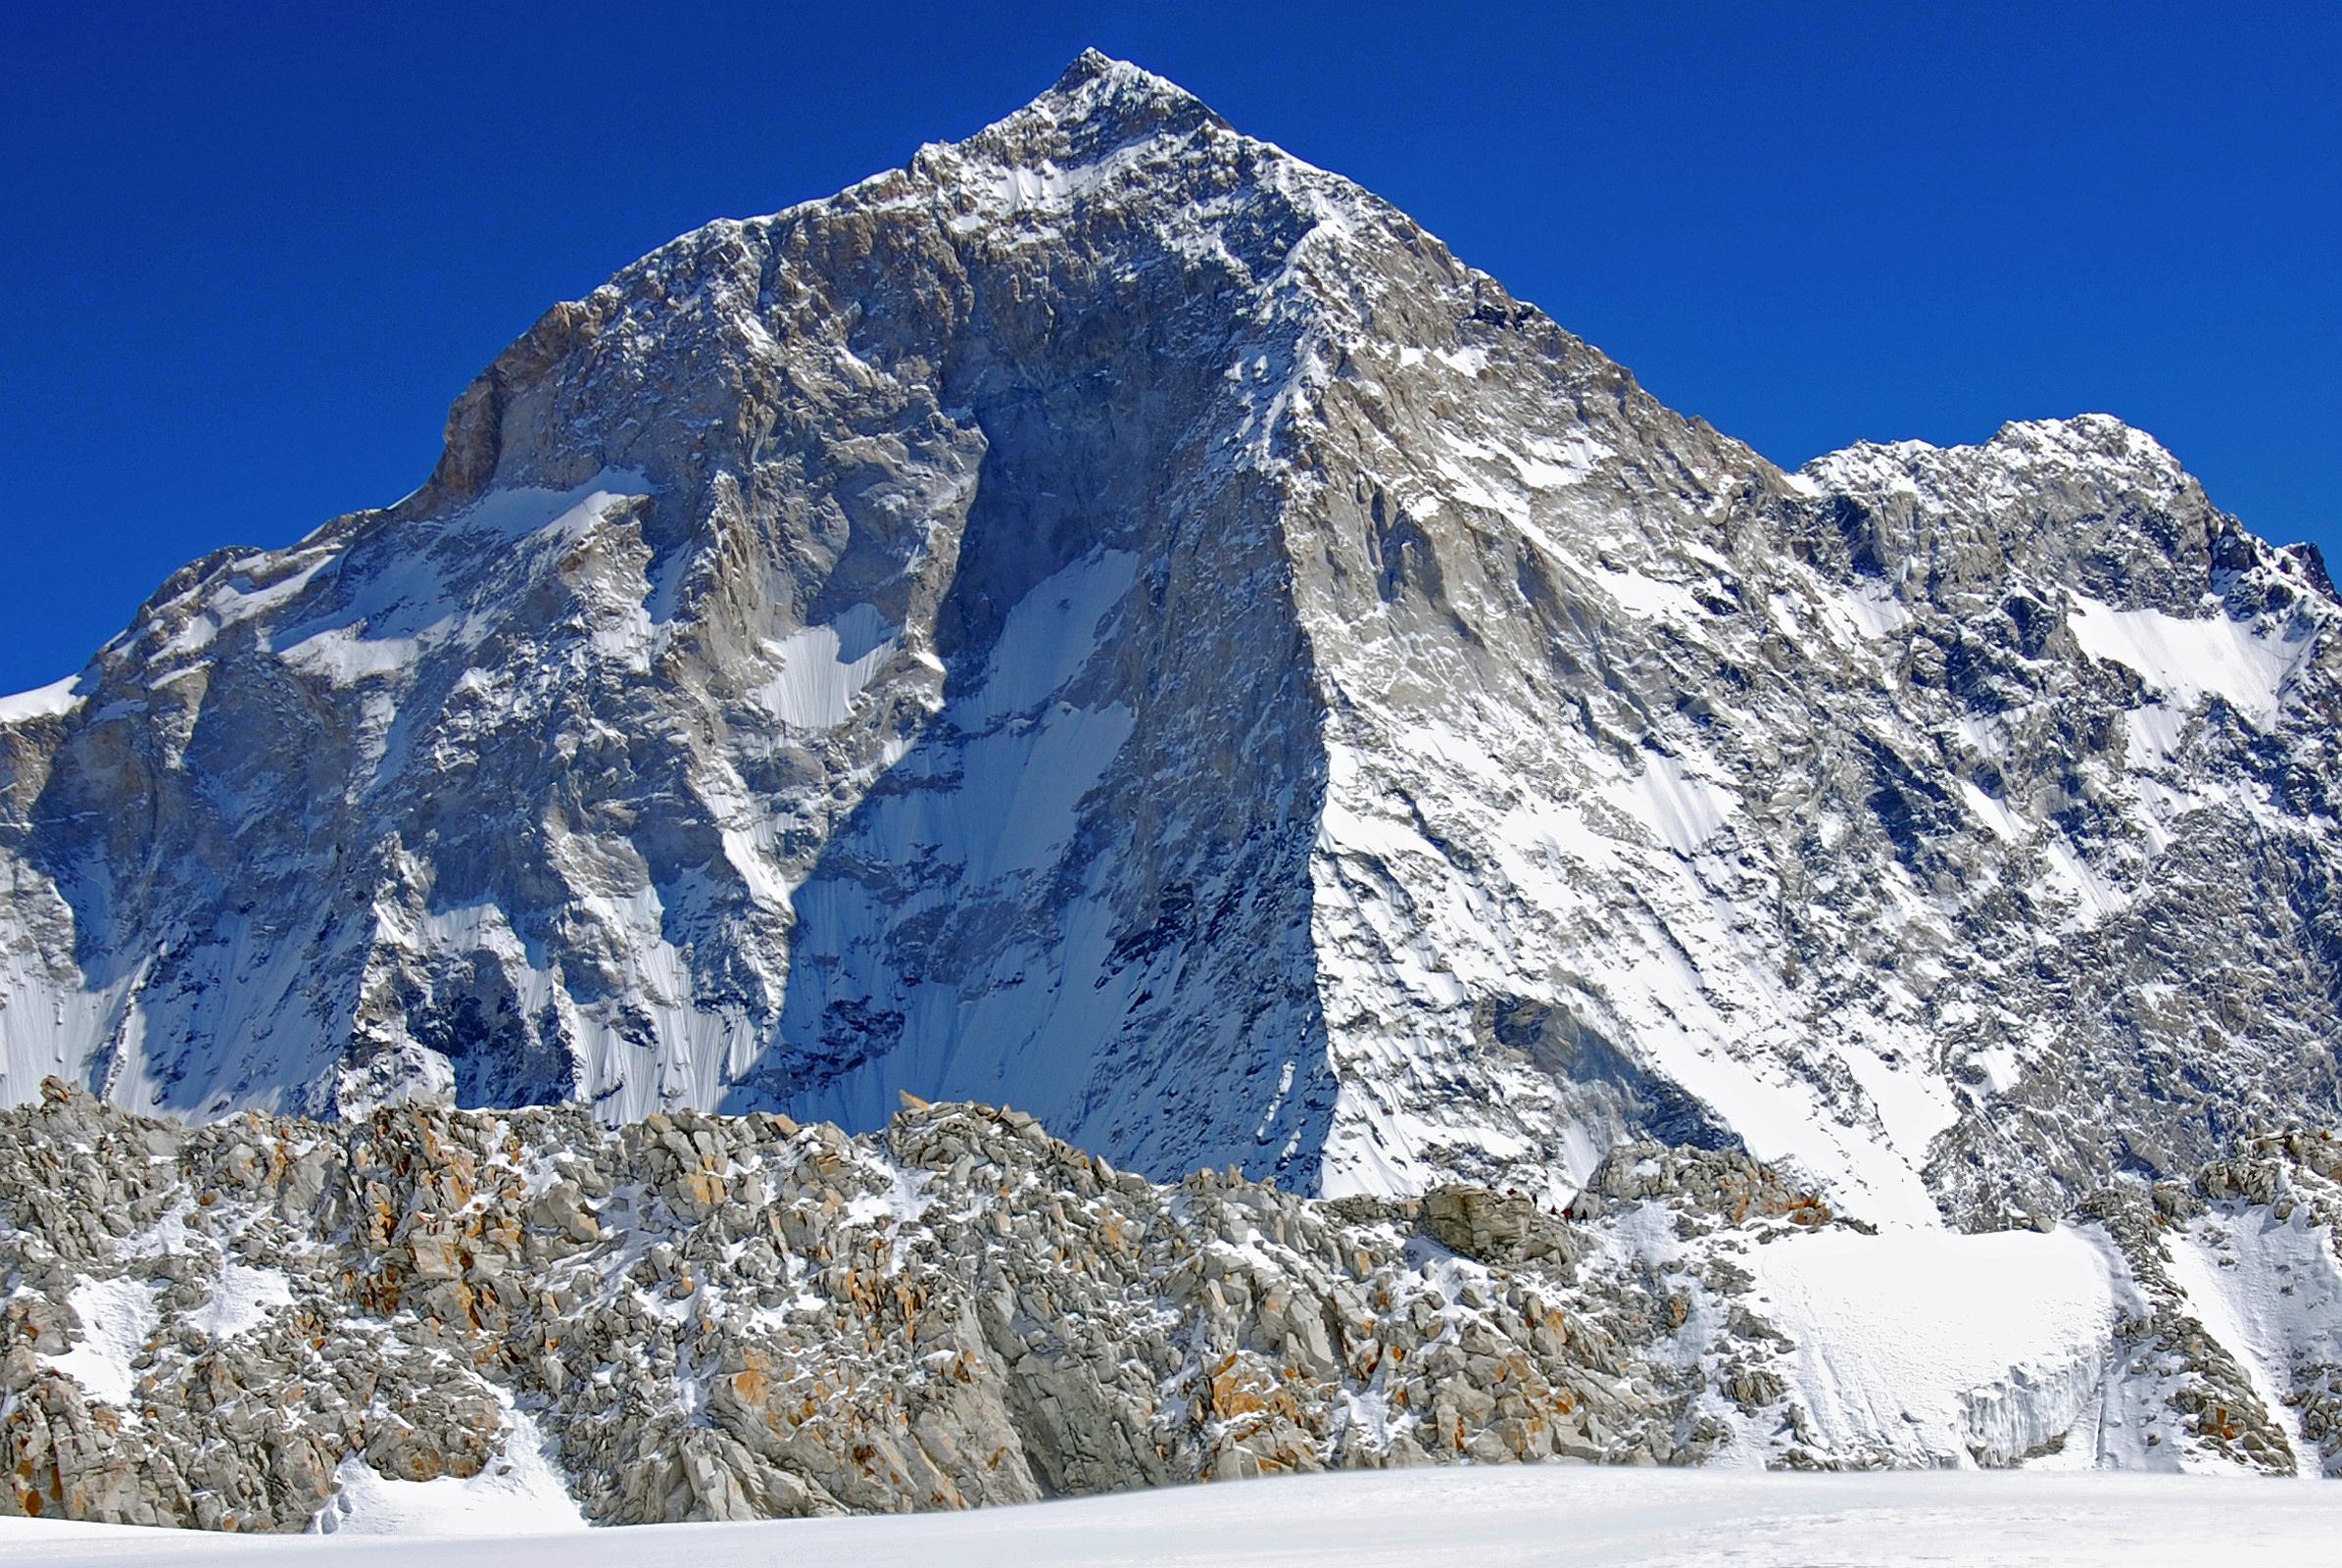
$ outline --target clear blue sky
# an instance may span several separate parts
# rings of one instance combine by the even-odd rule
[[[663,5],[268,7],[12,7],[0,106],[0,471],[7,485],[0,693],[73,671],[173,566],[218,545],[283,545],[338,513],[396,499],[429,471],[447,403],[535,316],[685,228],[823,194],[1016,108],[1090,43],[1182,81],[1243,128],[1363,181],[1636,372],[1656,394],[1790,464],[1860,437],[1976,441],[2009,418],[2107,410],[2156,433],[2258,532],[2342,543],[2342,4],[2001,4],[1395,5]]]

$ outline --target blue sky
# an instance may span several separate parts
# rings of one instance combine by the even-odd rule
[[[1085,44],[1135,60],[1192,88],[1241,127],[1366,183],[1635,372],[1659,396],[1790,464],[1860,437],[1976,441],[2010,418],[2106,410],[2155,432],[2257,532],[2342,547],[2342,5],[1635,4],[1449,8],[1415,5],[689,5],[597,6],[209,7],[14,8],[0,104],[0,466],[9,493],[0,693],[73,671],[174,566],[216,546],[286,544],[335,514],[396,499],[429,471],[448,401],[541,311],[707,218],[768,212],[903,162],[921,141],[961,136],[1038,93]]]

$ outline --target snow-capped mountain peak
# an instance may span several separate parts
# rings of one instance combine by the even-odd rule
[[[2314,554],[2271,550],[2220,512],[2160,445],[2104,415],[2010,425],[1979,447],[1857,446],[1789,473],[1689,418],[1358,186],[1244,136],[1160,77],[1090,53],[1026,109],[823,201],[695,229],[541,319],[457,400],[441,463],[417,493],[279,551],[221,551],[177,573],[73,683],[0,705],[0,1092],[20,1100],[59,1072],[136,1108],[358,1110],[398,1098],[586,1102],[614,1122],[668,1105],[788,1109],[875,1127],[902,1091],[1016,1103],[1077,1141],[1153,1174],[1229,1162],[1327,1193],[1414,1189],[1446,1172],[1566,1196],[1621,1138],[1748,1146],[1874,1218],[1987,1224],[2049,1209],[2110,1171],[2180,1169],[2247,1121],[2331,1114],[2342,940],[2332,927],[2335,601]]]

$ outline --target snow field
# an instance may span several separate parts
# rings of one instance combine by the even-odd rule
[[[2008,1464],[2065,1436],[2102,1386],[2121,1291],[2105,1252],[2080,1231],[1970,1234],[1896,1228],[1872,1236],[1842,1231],[1794,1236],[1755,1250],[1751,1258],[1769,1320],[1795,1340],[1795,1380],[1821,1437],[1830,1447],[1852,1449],[1882,1442],[1903,1463]]]
[[[1100,1568],[1145,1564],[1159,1568],[1411,1568],[1452,1563],[1490,1568],[1542,1564],[1618,1568],[1622,1565],[2067,1565],[2146,1568],[2327,1560],[2342,1530],[2342,1490],[2220,1478],[1937,1473],[1831,1475],[1594,1468],[1561,1465],[1380,1472],[1226,1484],[975,1512],[420,1540],[250,1538],[0,1519],[0,1554],[18,1568],[75,1568],[102,1563],[154,1568],[229,1561],[295,1568],[327,1563],[379,1568],[759,1568],[772,1562],[852,1562],[859,1568]]]

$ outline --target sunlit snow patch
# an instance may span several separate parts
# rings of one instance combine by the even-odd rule
[[[468,1478],[442,1477],[421,1483],[388,1479],[355,1455],[344,1460],[335,1474],[339,1492],[317,1516],[316,1528],[319,1533],[390,1536],[492,1536],[536,1534],[584,1528],[587,1523],[545,1451],[545,1438],[526,1412],[508,1405],[506,1431],[498,1451],[478,1475]]]
[[[276,1308],[292,1304],[293,1298],[290,1283],[283,1271],[229,1263],[223,1265],[208,1301],[181,1316],[180,1321],[198,1328],[214,1340],[229,1339],[259,1326]]]
[[[2087,1410],[2104,1384],[2118,1291],[2103,1253],[2079,1231],[1965,1234],[1897,1226],[1873,1237],[1841,1231],[1793,1236],[1755,1250],[1754,1262],[1767,1318],[1795,1341],[1796,1378],[1822,1443],[1852,1451],[1877,1442],[1878,1434],[1908,1434],[1889,1445],[1903,1462],[2009,1463],[2061,1438]]]
[[[0,698],[0,725],[13,724],[36,717],[60,715],[75,708],[80,699],[73,693],[80,676],[73,675],[36,689]]]
[[[873,605],[854,605],[828,624],[809,626],[764,645],[778,662],[778,673],[756,692],[756,701],[783,724],[798,729],[830,729],[846,721],[855,702],[895,652],[900,629],[888,624]]]
[[[1590,569],[1603,590],[1629,613],[1641,618],[1665,621],[1681,626],[1696,626],[1707,614],[1688,588],[1653,577],[1646,572],[1594,567]]]
[[[1012,1507],[801,1520],[648,1525],[530,1541],[370,1544],[363,1557],[377,1568],[492,1564],[502,1568],[759,1568],[774,1564],[848,1562],[865,1568],[1088,1568],[1145,1563],[1166,1568],[1361,1568],[1369,1564],[1459,1563],[1482,1568],[1559,1562],[1589,1568],[1660,1563],[1998,1565],[2052,1562],[2064,1568],[2136,1568],[2250,1562],[2308,1564],[2327,1559],[2342,1518],[2342,1490],[2204,1477],[2008,1474],[1813,1475],[1553,1464],[1395,1469],[1167,1488]],[[337,1549],[321,1544],[0,1517],[0,1554],[59,1568],[139,1561],[157,1568],[228,1561],[318,1562]]]
[[[98,1281],[83,1277],[67,1298],[81,1326],[81,1337],[64,1353],[44,1358],[53,1369],[73,1379],[91,1396],[114,1406],[130,1405],[137,1378],[130,1363],[159,1326],[160,1314],[152,1290],[141,1281],[125,1278]]]
[[[2270,1417],[2285,1432],[2306,1477],[2321,1475],[2319,1434],[2304,1426],[2305,1407],[2287,1402],[2304,1370],[2342,1363],[2342,1273],[2325,1228],[2313,1222],[2305,1204],[2283,1221],[2265,1208],[2213,1212],[2166,1242],[2171,1278],[2186,1292],[2189,1311],[2221,1346],[2232,1351]]]
[[[2269,726],[2277,714],[2283,683],[2311,642],[2290,636],[2267,634],[2219,612],[2200,619],[2176,617],[2155,610],[2118,611],[2089,597],[2076,595],[2069,624],[2085,652],[2093,659],[2120,663],[2135,671],[2148,685],[2189,700],[2216,694],[2259,726]]]
[[[1737,810],[1739,802],[1732,790],[1687,771],[1680,760],[1655,753],[1645,754],[1643,770],[1635,777],[1603,787],[1600,792],[1607,801],[1647,826],[1657,839],[1680,854],[1690,854],[1721,830]]]
[[[1891,589],[1881,583],[1866,582],[1840,593],[1827,595],[1820,601],[1823,613],[1844,634],[1859,643],[1888,637],[1911,622],[1910,611],[1894,598]]]
[[[411,546],[367,575],[353,599],[338,610],[330,624],[312,623],[279,631],[272,642],[284,662],[336,685],[346,686],[404,672],[437,645],[477,641],[506,607],[461,588],[450,577],[459,564],[515,549],[564,549],[578,542],[613,506],[648,493],[647,482],[635,471],[610,469],[565,492],[524,486],[491,492],[465,511],[444,520],[413,525]]]

